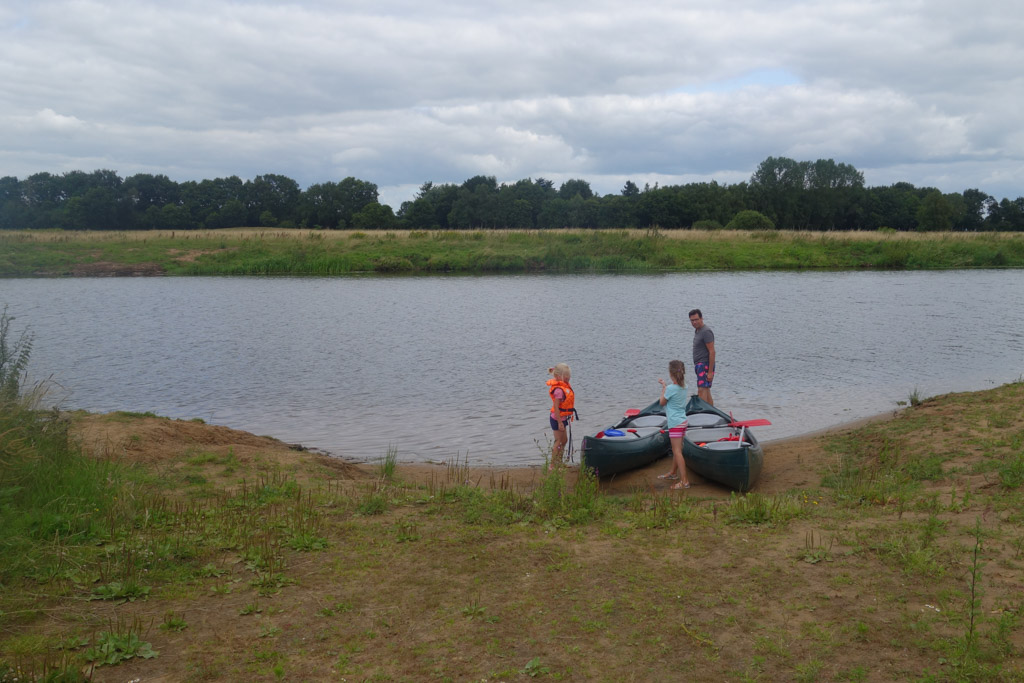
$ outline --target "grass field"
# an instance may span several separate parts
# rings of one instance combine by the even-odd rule
[[[40,231],[0,231],[0,277],[123,275],[330,275],[364,273],[595,272],[626,272],[778,269],[926,269],[1024,267],[1024,233],[870,233],[611,230],[509,231],[393,231],[385,232],[231,229],[214,231],[90,232]]]
[[[767,449],[764,482],[742,497],[701,485],[679,495],[651,484],[617,496],[585,473],[538,474],[525,486],[508,472],[475,473],[456,462],[414,477],[391,448],[378,463],[358,467],[224,427],[141,414],[71,415],[39,409],[39,393],[24,388],[0,406],[0,681],[261,680],[460,681],[563,680],[1024,681],[1024,411],[1024,381],[991,390],[917,399],[893,419]],[[807,483],[797,487],[773,484],[772,468],[787,459]],[[0,381],[23,354],[7,339]]]

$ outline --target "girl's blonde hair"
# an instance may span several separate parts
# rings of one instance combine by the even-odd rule
[[[548,369],[549,374],[551,374],[556,378],[564,381],[570,379],[571,374],[570,367],[565,363],[558,363],[553,367]]]
[[[671,360],[668,367],[670,376],[675,384],[685,387],[685,364],[680,360]]]

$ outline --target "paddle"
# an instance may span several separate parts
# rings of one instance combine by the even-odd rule
[[[641,411],[638,409],[629,409],[625,411],[624,417],[633,417],[639,415]]]
[[[733,427],[767,426],[772,424],[769,420],[765,419],[753,419],[755,420],[735,421],[728,423],[728,426]]]

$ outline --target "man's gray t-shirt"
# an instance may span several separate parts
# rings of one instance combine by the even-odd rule
[[[695,330],[693,346],[693,359],[694,365],[701,363],[709,363],[710,357],[708,349],[706,345],[715,341],[713,331],[705,324],[699,329]]]

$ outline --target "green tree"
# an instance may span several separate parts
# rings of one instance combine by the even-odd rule
[[[267,174],[256,176],[252,181],[245,184],[245,199],[249,224],[266,225],[264,219],[271,221],[271,225],[275,226],[282,221],[297,221],[299,217],[299,206],[301,192],[297,182],[283,175]],[[268,211],[270,216],[264,216]]]
[[[112,230],[121,228],[119,199],[113,190],[105,187],[91,187],[83,195],[72,197],[67,201],[67,214],[69,228],[77,230]]]
[[[144,174],[140,173],[126,178],[123,185],[124,193],[138,215],[145,212],[151,207],[161,208],[166,205],[179,203],[181,199],[181,190],[178,184],[165,175]]]
[[[952,203],[938,190],[931,190],[922,200],[916,213],[917,221],[917,231],[948,231],[952,229],[955,218],[955,209]]]
[[[450,227],[448,219],[458,195],[460,187],[452,184],[435,185],[432,181],[423,184],[414,200],[408,202],[404,202],[399,211],[399,217],[409,228],[418,230],[441,229],[446,229]]]
[[[211,229],[227,227],[241,227],[247,224],[246,212],[243,204],[244,196],[244,183],[237,175],[225,178],[207,179],[198,183],[191,181],[181,184],[180,188],[182,205],[189,213],[191,224],[197,227],[201,226]]]
[[[359,230],[370,230],[379,229],[384,230],[393,228],[395,224],[395,216],[390,206],[384,205],[377,203],[372,203],[366,205],[353,215],[352,222],[352,227]]]
[[[956,227],[966,231],[976,231],[985,229],[985,220],[989,207],[994,200],[991,196],[977,189],[966,189],[962,196],[964,209],[962,219]]]
[[[559,198],[569,200],[578,195],[585,200],[592,198],[594,195],[588,182],[581,179],[571,179],[564,182],[560,187],[558,193]]]
[[[464,182],[459,189],[455,200],[448,216],[448,223],[450,227],[462,229],[485,227],[496,227],[498,220],[498,190],[495,176],[476,176]]]
[[[332,229],[349,227],[352,223],[354,215],[369,205],[378,203],[378,189],[376,184],[354,178],[350,176],[337,183],[331,182],[312,185],[302,196],[302,221],[307,225]]]

